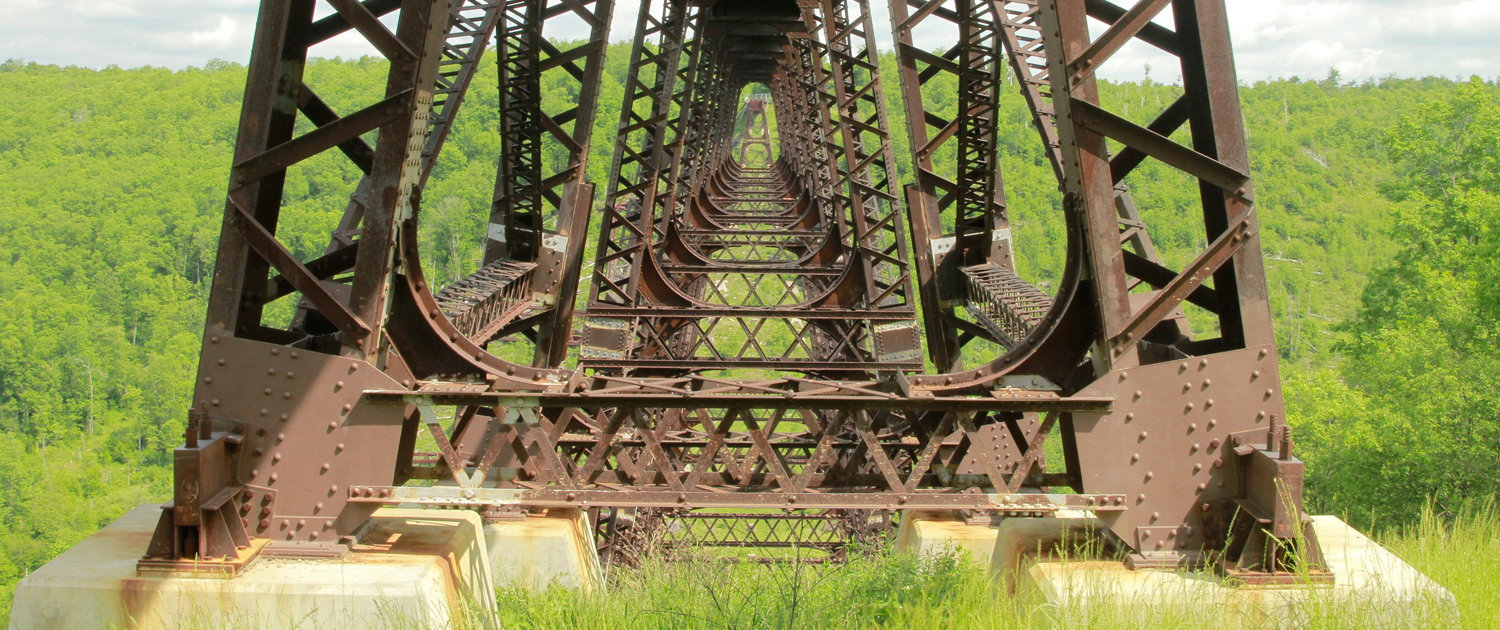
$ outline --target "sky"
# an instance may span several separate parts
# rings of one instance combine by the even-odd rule
[[[1500,77],[1500,0],[1227,0],[1239,78],[1247,82],[1280,77],[1324,78],[1335,67],[1347,81],[1388,76]],[[146,65],[178,69],[220,59],[243,63],[248,57],[259,1],[255,0],[0,0],[0,58],[99,68],[113,65],[130,68]],[[1099,72],[1103,77],[1120,80],[1140,79],[1149,63],[1155,80],[1173,83],[1180,76],[1169,57],[1143,44],[1131,43]],[[314,48],[311,54],[321,57],[358,57],[375,51],[352,32]],[[639,0],[617,0],[611,40],[627,39],[632,33]],[[890,50],[886,0],[872,0],[873,19],[881,36],[878,47]],[[917,32],[917,44],[940,42],[936,35]],[[1170,10],[1156,21],[1170,25]],[[319,2],[319,15],[331,12],[325,3]],[[584,34],[563,32],[564,37]]]

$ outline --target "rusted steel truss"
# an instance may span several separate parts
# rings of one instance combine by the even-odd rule
[[[652,532],[686,532],[715,544],[800,540],[834,554],[886,527],[897,509],[951,509],[977,517],[1044,516],[1063,508],[1093,511],[1139,566],[1189,566],[1219,559],[1224,571],[1247,579],[1282,580],[1298,559],[1319,562],[1301,506],[1301,473],[1285,423],[1223,0],[1143,0],[1127,9],[1102,0],[893,0],[896,60],[914,166],[901,196],[868,0],[642,0],[636,22],[609,178],[599,206],[585,176],[612,7],[610,0],[328,0],[336,12],[314,22],[314,0],[262,0],[188,433],[176,456],[176,487],[140,570],[235,572],[259,554],[339,554],[379,505],[405,503],[480,509],[493,518],[515,518],[531,510],[584,509],[607,536],[606,557],[629,561]],[[470,276],[432,287],[418,249],[422,190],[492,35],[499,70],[501,147],[482,266]],[[999,158],[1007,57],[1062,189],[1067,256],[1054,294],[1043,293],[1015,271],[1011,234]],[[324,256],[302,261],[276,238],[285,172],[303,159],[337,149],[365,172]],[[1149,157],[1200,181],[1202,211],[1178,220],[1201,221],[1207,246],[1179,270],[1159,260],[1125,186],[1131,171]],[[1094,75],[1129,40],[1140,39],[1181,59],[1184,95],[1145,127],[1100,107]],[[320,101],[301,77],[309,46],[354,29],[391,61],[384,99],[342,117]],[[600,218],[576,368],[564,367],[591,214]],[[772,118],[778,159],[749,163],[742,149]],[[490,341],[519,335],[534,344],[529,362],[505,361],[486,350]],[[289,327],[269,325],[265,305],[296,293],[301,301]],[[591,36],[564,50],[549,25],[582,22]],[[1193,337],[1181,313],[1185,301],[1197,306],[1216,337]],[[948,28],[950,43],[933,51],[916,46],[915,29]],[[966,343],[994,344],[999,357],[966,367],[961,358]],[[577,96],[555,112],[540,96],[560,84]],[[926,106],[941,86],[957,89],[951,113]],[[299,114],[317,127],[296,136]],[[394,32],[378,18],[399,10]],[[1048,439],[1063,456],[1044,461]],[[1153,20],[1170,4],[1172,24]],[[1090,18],[1108,27],[1091,38]]]

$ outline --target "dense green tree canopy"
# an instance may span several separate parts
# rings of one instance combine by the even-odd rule
[[[1,615],[15,580],[136,504],[166,496],[171,448],[181,440],[246,69],[223,61],[185,70],[61,68],[11,61],[0,65],[0,89],[8,98],[0,113],[0,593]],[[1495,490],[1498,298],[1490,290],[1497,275],[1497,90],[1494,84],[1392,78],[1358,85],[1292,80],[1256,83],[1242,88],[1279,345],[1289,371],[1288,396],[1314,472],[1310,489],[1322,508],[1406,516],[1430,494],[1447,500]],[[477,268],[498,154],[496,68],[492,56],[485,64],[424,196],[423,248],[430,276],[448,282]],[[1063,256],[1059,197],[1019,94],[1006,90],[1003,165],[1023,276],[1052,291]],[[337,154],[311,159],[290,171],[280,237],[299,257],[321,253],[360,173]],[[1153,236],[1170,264],[1182,264],[1204,245],[1197,221],[1177,220],[1196,210],[1198,187],[1186,177],[1148,162],[1133,177],[1134,191]],[[383,87],[383,60],[311,60],[306,80],[339,112],[374,101]],[[612,45],[590,155],[589,180],[605,185],[629,49]],[[1137,121],[1147,120],[1179,94],[1180,87],[1149,81],[1101,85],[1105,105]],[[899,103],[890,102],[892,134],[903,182],[910,181],[909,149]],[[941,115],[954,109],[953,85],[933,84],[922,106]],[[542,85],[550,103],[577,99],[564,83]],[[894,58],[885,54],[886,97],[896,100]],[[953,169],[952,148],[936,157],[938,170]],[[289,316],[289,299],[270,314]]]

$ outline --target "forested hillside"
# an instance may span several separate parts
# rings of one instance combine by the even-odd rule
[[[10,61],[0,69],[0,265],[0,615],[7,614],[13,582],[134,505],[167,496],[171,448],[181,440],[246,69],[222,61],[180,71],[62,68]],[[1286,388],[1303,455],[1310,461],[1309,487],[1316,510],[1349,513],[1361,525],[1410,519],[1430,495],[1444,508],[1495,491],[1500,441],[1500,300],[1491,291],[1500,272],[1500,90],[1493,83],[1395,78],[1349,85],[1330,79],[1259,82],[1242,89],[1279,342],[1287,376]],[[496,67],[488,59],[424,196],[424,246],[430,276],[450,281],[477,267],[500,141],[496,125]],[[1012,127],[1003,164],[1023,275],[1046,287],[1059,276],[1062,253],[1058,193],[1019,95],[1010,92],[1005,103]],[[324,155],[292,170],[280,239],[305,259],[321,252],[359,173],[338,155]],[[1166,169],[1146,166],[1136,174],[1135,195],[1157,244],[1174,265],[1191,257],[1204,238],[1178,217],[1196,204],[1197,184]],[[383,86],[384,62],[362,59],[311,61],[306,79],[335,110],[348,111],[374,100]],[[588,173],[595,183],[605,184],[628,48],[613,46]],[[1133,119],[1146,120],[1178,94],[1179,87],[1148,81],[1102,85],[1103,101]],[[953,98],[933,92],[924,107],[941,114],[954,108]],[[910,155],[901,120],[892,120],[897,156]],[[544,86],[552,100],[575,98],[560,87]]]

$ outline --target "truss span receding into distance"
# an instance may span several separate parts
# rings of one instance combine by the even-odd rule
[[[1244,134],[1223,0],[1141,0],[1125,8],[1104,0],[890,0],[895,66],[882,68],[868,0],[642,0],[635,19],[607,183],[585,179],[604,72],[612,0],[326,0],[335,12],[315,21],[315,0],[262,0],[185,445],[176,450],[176,492],[140,565],[141,571],[235,571],[260,553],[337,554],[382,504],[475,508],[496,519],[548,508],[582,508],[611,531],[609,558],[629,556],[631,520],[640,515],[767,518],[767,511],[836,522],[848,539],[861,539],[898,509],[954,509],[979,517],[1091,510],[1139,566],[1218,566],[1251,579],[1280,579],[1302,540],[1301,471],[1285,427]],[[429,282],[418,250],[423,190],[483,59],[498,59],[500,152],[481,268],[447,287]],[[1049,292],[1017,275],[1000,158],[1016,126],[1000,114],[1001,92],[1019,88],[1061,192],[1066,254]],[[277,238],[287,168],[336,150],[364,173],[323,255],[303,261]],[[1159,258],[1126,183],[1147,158],[1199,181],[1201,230],[1206,247],[1178,269]],[[1143,126],[1100,105],[1095,72],[1127,42],[1142,41],[1180,59],[1183,94]],[[309,47],[354,30],[391,61],[383,98],[355,111],[334,112],[302,75]],[[490,351],[501,340],[524,340],[530,359],[510,361]],[[286,326],[267,319],[268,304],[297,299]],[[1183,305],[1194,304],[1209,335],[1189,329]],[[566,41],[556,33],[582,25],[589,37]],[[897,147],[910,151],[910,173],[898,170]],[[892,116],[905,119],[906,138],[892,138]],[[888,91],[904,106],[887,111]]]

